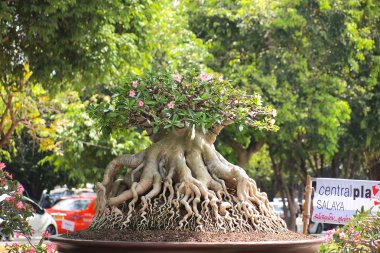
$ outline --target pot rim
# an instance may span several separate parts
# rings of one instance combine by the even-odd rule
[[[199,248],[203,247],[216,248],[223,248],[227,246],[230,248],[237,247],[241,248],[242,247],[263,246],[267,246],[271,245],[276,246],[283,245],[302,246],[306,246],[314,244],[321,244],[325,241],[323,237],[320,238],[318,237],[306,240],[299,240],[265,241],[237,242],[160,242],[162,241],[154,242],[139,242],[117,241],[90,240],[65,238],[60,235],[53,235],[55,236],[50,236],[49,240],[56,243],[70,243],[78,245],[89,245],[94,246],[99,245],[99,246],[120,247],[147,248],[165,247],[172,248],[180,248],[184,247],[189,248]]]

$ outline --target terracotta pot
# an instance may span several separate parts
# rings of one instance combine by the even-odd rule
[[[168,252],[193,253],[207,252],[208,253],[230,253],[253,252],[270,252],[293,253],[315,253],[324,240],[323,238],[318,238],[309,240],[289,241],[275,241],[253,242],[228,242],[218,243],[212,242],[208,243],[184,242],[133,242],[111,241],[101,241],[85,240],[69,239],[58,236],[53,236],[49,239],[57,244],[59,253],[72,253],[76,252],[87,253],[109,252],[116,253],[122,252],[135,253],[164,253]]]

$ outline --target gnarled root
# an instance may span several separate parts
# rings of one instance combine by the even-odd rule
[[[107,228],[118,229],[132,228],[140,230],[149,229],[188,229],[196,231],[262,231],[274,233],[287,230],[285,223],[274,211],[268,202],[266,194],[259,191],[254,180],[249,177],[243,169],[228,162],[218,153],[204,135],[198,132],[194,135],[194,130],[173,133],[152,145],[149,149],[133,156],[123,156],[112,161],[107,167],[103,182],[97,184],[98,192],[97,214],[91,226],[94,230]],[[121,167],[128,167],[132,169],[123,179],[114,179]]]

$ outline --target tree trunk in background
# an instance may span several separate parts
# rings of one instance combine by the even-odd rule
[[[294,191],[291,186],[286,185],[284,181],[283,174],[283,163],[276,164],[272,156],[271,155],[272,161],[272,163],[274,171],[276,184],[279,186],[281,196],[283,199],[284,207],[284,213],[285,217],[288,227],[289,230],[295,231],[296,229],[296,216],[297,206],[294,200]],[[285,198],[287,199],[287,203],[285,204],[286,201],[284,200]],[[288,214],[290,214],[290,218],[289,216]]]
[[[369,168],[369,178],[372,180],[380,181],[380,156],[375,155],[370,161]]]
[[[349,150],[346,156],[343,169],[344,169],[343,178],[349,178],[351,173],[350,172],[349,168],[350,168],[353,156],[352,155],[352,150]]]
[[[332,176],[334,178],[338,178],[339,166],[339,158],[337,153],[333,158],[331,162]]]
[[[249,147],[245,147],[230,136],[226,134],[227,135],[222,135],[223,141],[232,148],[233,148],[235,152],[237,157],[238,165],[243,168],[245,168],[253,154],[257,152],[261,149],[265,142],[263,141],[257,141],[254,139],[251,140],[248,146]]]

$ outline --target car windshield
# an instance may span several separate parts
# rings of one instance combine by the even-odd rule
[[[67,200],[62,200],[52,207],[54,209],[67,211],[74,210],[82,210],[86,209],[91,202],[91,200],[83,199],[65,199]]]

